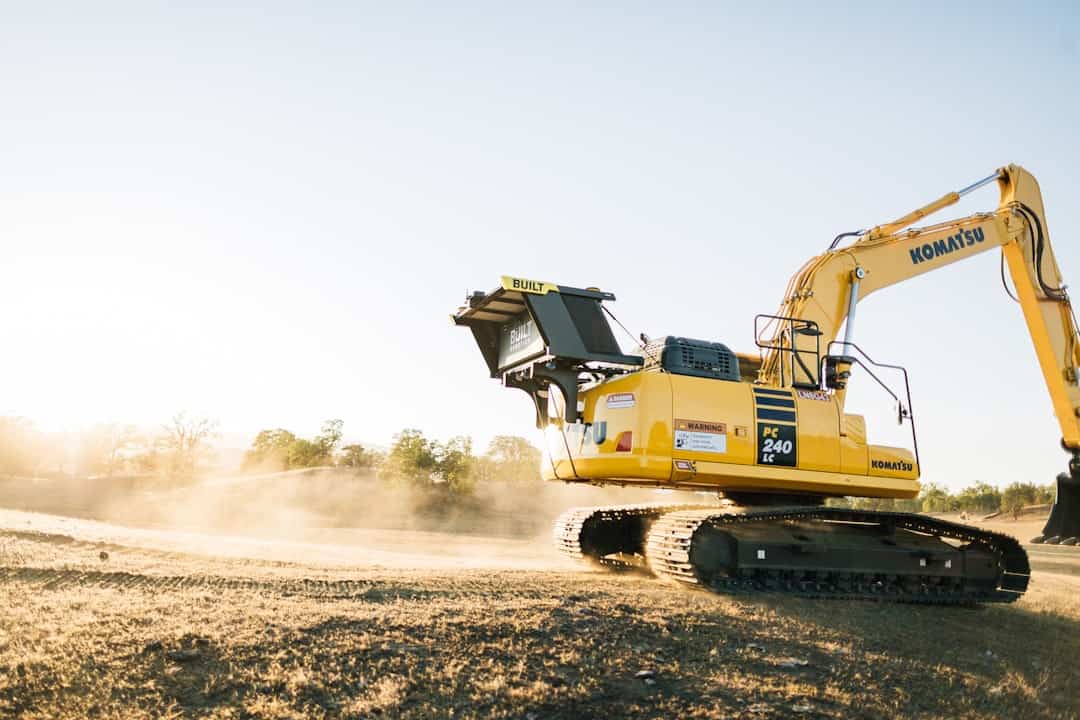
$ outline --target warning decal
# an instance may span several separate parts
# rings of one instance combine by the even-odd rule
[[[675,419],[674,447],[679,450],[715,453],[726,453],[727,426],[723,423],[679,419]]]

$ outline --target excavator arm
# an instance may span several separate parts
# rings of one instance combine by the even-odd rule
[[[792,330],[794,321],[828,345],[844,326],[844,337],[840,344],[840,367],[853,339],[857,303],[873,292],[997,247],[1002,249],[1058,422],[1064,448],[1071,453],[1070,474],[1059,476],[1057,503],[1042,537],[1075,538],[1080,535],[1080,385],[1077,378],[1080,359],[1077,324],[1049,239],[1039,185],[1033,176],[1018,165],[1010,165],[966,188],[953,192],[893,222],[870,229],[848,246],[832,248],[809,261],[792,277],[770,332],[758,379],[768,385],[831,383],[816,376],[819,369],[789,362],[790,372],[785,373],[785,359],[800,358],[800,333]],[[955,203],[965,194],[996,180],[1001,193],[998,209],[923,228],[909,228],[914,222]],[[843,381],[834,385],[843,400]]]
[[[1061,429],[1065,447],[1080,451],[1080,386],[1077,382],[1080,351],[1072,308],[1049,242],[1039,188],[1033,176],[1012,164],[979,183],[946,196],[895,221],[870,230],[849,246],[831,249],[807,262],[792,278],[777,316],[812,322],[825,342],[836,339],[846,321],[844,342],[853,340],[856,304],[871,293],[998,247],[1002,248]],[[1002,198],[997,210],[923,228],[906,229],[911,223],[958,201],[962,195],[996,178]],[[780,370],[785,352],[792,347],[792,337],[782,323],[777,323],[770,349],[761,364],[760,379],[768,384],[780,384]]]

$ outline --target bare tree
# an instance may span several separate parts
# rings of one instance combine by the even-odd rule
[[[199,460],[209,452],[209,441],[216,436],[217,422],[204,417],[189,417],[184,411],[174,416],[171,422],[162,426],[163,434],[158,438],[158,443],[165,457],[165,471],[168,475],[178,478],[191,478],[195,473]]]
[[[106,464],[108,477],[111,477],[119,467],[125,463],[127,453],[137,447],[141,439],[138,434],[136,427],[132,425],[124,425],[114,424],[109,427],[107,460]]]
[[[114,424],[98,425],[83,433],[79,439],[76,471],[83,474],[104,474],[110,477],[124,465],[128,455],[140,441],[133,425]]]

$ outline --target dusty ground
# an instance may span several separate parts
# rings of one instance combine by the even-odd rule
[[[951,521],[965,523],[990,530],[1005,533],[1017,538],[1026,544],[1032,538],[1040,534],[1046,522],[1045,510],[1042,514],[1022,514],[1015,518],[1005,514],[986,520],[981,519],[978,515],[969,515],[965,517],[955,513],[939,514],[935,516]]]
[[[597,717],[1080,718],[1080,674],[1074,662],[1080,647],[1080,577],[1037,571],[1030,593],[1014,607],[930,608],[861,602],[727,598],[669,587],[647,577],[574,570],[553,559],[544,545],[526,541],[420,533],[325,530],[303,540],[277,541],[126,527],[0,510],[0,716],[34,718],[131,717],[412,717],[580,718]],[[492,549],[484,561],[477,560],[480,547]]]

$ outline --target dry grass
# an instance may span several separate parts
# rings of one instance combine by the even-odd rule
[[[640,576],[565,571],[415,570],[346,570],[306,564],[213,559],[110,545],[104,562],[97,545],[45,534],[6,532],[0,543],[0,716],[34,718],[132,717],[293,718],[580,718],[599,717],[1080,718],[1080,675],[1074,663],[1080,649],[1080,579],[1039,575],[1030,594],[1015,607],[940,608],[772,598],[734,599],[669,587]],[[649,681],[634,677],[642,669],[656,673]]]

